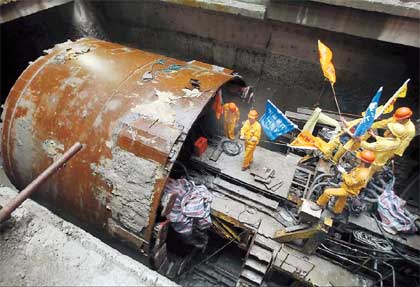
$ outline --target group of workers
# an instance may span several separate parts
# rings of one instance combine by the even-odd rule
[[[248,114],[248,119],[244,122],[242,127],[240,131],[240,139],[245,141],[245,148],[244,157],[242,165],[242,169],[243,171],[249,168],[253,160],[253,155],[256,148],[260,140],[261,136],[261,124],[257,121],[258,117],[258,113],[255,109],[251,109]],[[224,135],[231,140],[235,140],[235,129],[240,119],[240,113],[239,109],[235,103],[232,102],[223,104],[224,130]]]
[[[346,173],[344,169],[338,166],[340,172],[342,172],[342,182],[340,188],[334,188],[326,189],[316,202],[319,206],[324,208],[328,203],[332,196],[338,197],[332,211],[338,215],[343,211],[348,197],[357,196],[363,188],[365,188],[371,178],[376,172],[381,170],[395,155],[402,156],[404,152],[415,135],[415,129],[414,125],[410,119],[413,113],[409,107],[401,107],[396,110],[392,117],[374,123],[369,131],[364,135],[360,137],[352,137],[351,133],[360,121],[360,119],[348,122],[343,119],[345,129],[330,141],[323,144],[320,149],[326,159],[338,163],[343,155],[347,152],[355,152],[361,149],[363,150],[357,153],[360,160],[359,166]],[[253,155],[261,137],[261,124],[257,121],[258,113],[255,109],[251,109],[248,114],[248,119],[244,122],[240,131],[240,139],[245,141],[245,149],[242,167],[243,171],[249,168],[253,160]],[[235,130],[240,120],[240,113],[239,109],[235,103],[232,102],[223,104],[224,128],[224,135],[231,140],[235,140]],[[377,129],[385,129],[383,136],[378,135],[373,131]],[[376,141],[368,142],[369,137],[373,137]]]
[[[338,197],[332,211],[337,214],[342,213],[348,197],[357,196],[363,188],[365,188],[372,176],[383,168],[395,155],[402,156],[415,135],[415,127],[410,119],[413,113],[411,109],[407,107],[401,107],[396,110],[392,117],[374,123],[369,131],[361,137],[356,137],[350,136],[361,119],[348,122],[342,119],[345,129],[334,138],[328,142],[324,142],[319,148],[325,158],[338,164],[342,156],[347,152],[355,152],[361,149],[363,150],[357,153],[360,160],[359,166],[346,173],[344,169],[338,166],[340,172],[342,172],[342,182],[340,188],[334,188],[326,189],[316,202],[319,206],[324,208],[328,203],[332,196]],[[242,167],[243,171],[249,168],[253,160],[253,155],[261,137],[261,124],[257,121],[258,113],[255,109],[251,109],[248,114],[248,119],[244,122],[240,131],[240,139],[245,141],[245,149]],[[235,140],[235,130],[240,120],[240,113],[239,109],[235,103],[232,102],[223,104],[224,130],[224,135],[231,140]],[[373,131],[377,129],[385,129],[384,133],[381,137]],[[367,142],[371,136],[376,140],[372,142]]]
[[[357,154],[361,161],[360,165],[347,173],[341,168],[342,176],[341,188],[334,188],[326,189],[322,195],[318,198],[317,203],[320,207],[325,207],[332,196],[336,196],[337,199],[332,211],[337,214],[342,213],[346,203],[347,198],[351,196],[357,196],[363,188],[365,188],[372,176],[383,168],[395,155],[402,156],[415,135],[415,127],[410,119],[413,113],[409,107],[401,107],[396,110],[392,117],[373,123],[371,130],[359,138],[349,137],[346,131],[342,132],[321,148],[325,158],[330,159],[337,163],[340,159],[347,151],[354,152],[361,148],[363,150]],[[350,123],[344,122],[345,126],[350,132],[361,120],[356,120]],[[384,133],[381,137],[375,133],[373,129],[385,129]],[[371,137],[375,138],[374,142],[366,141]],[[338,150],[333,157],[332,154],[336,148]],[[347,138],[347,142],[342,142],[344,138]]]

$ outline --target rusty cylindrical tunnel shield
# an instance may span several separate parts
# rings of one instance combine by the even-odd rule
[[[6,101],[3,114],[2,151],[5,170],[12,182],[19,188],[23,188],[75,142],[80,141],[85,147],[65,167],[49,179],[39,192],[43,198],[86,223],[112,232],[116,230],[125,233],[124,238],[138,238],[146,243],[150,241],[163,188],[186,135],[199,114],[221,86],[235,77],[230,70],[195,61],[185,62],[100,40],[83,38],[75,42],[70,41],[57,45],[28,66],[15,83]],[[189,86],[191,79],[199,80],[201,93],[189,93],[185,88]]]

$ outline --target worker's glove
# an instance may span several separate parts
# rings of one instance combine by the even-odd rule
[[[240,137],[240,140],[245,140],[245,138],[242,134]]]
[[[342,166],[338,165],[337,166],[337,170],[342,173],[347,172],[345,170]]]

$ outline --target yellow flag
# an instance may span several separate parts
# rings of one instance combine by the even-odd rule
[[[325,142],[321,139],[312,135],[309,131],[307,131],[303,130],[289,145],[289,146],[303,149],[310,149],[314,150],[316,149],[320,149],[321,147]]]
[[[388,106],[384,111],[383,113],[385,114],[390,113],[393,111],[395,102],[396,102],[397,98],[404,98],[406,97],[407,89],[407,82],[405,82],[401,88],[395,93],[392,100]]]
[[[335,68],[332,62],[333,54],[330,48],[328,47],[319,40],[318,39],[318,44],[319,58],[322,70],[325,77],[330,81],[332,85],[335,84],[336,80]]]
[[[383,106],[378,107],[377,112],[377,116],[376,114],[375,119],[379,117],[382,114],[386,114],[391,113],[394,109],[394,105],[398,98],[405,98],[406,96],[408,85],[408,81],[409,83],[410,79],[407,79],[404,83]],[[379,114],[378,112],[379,110]]]

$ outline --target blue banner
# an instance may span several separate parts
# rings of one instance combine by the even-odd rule
[[[291,131],[298,127],[286,117],[270,100],[267,100],[266,105],[266,109],[264,115],[260,119],[260,123],[265,133],[270,140],[274,141],[278,137]]]
[[[383,87],[380,87],[373,98],[366,111],[362,120],[358,125],[355,130],[354,135],[355,137],[359,137],[365,134],[372,125],[375,119],[376,110],[378,106],[379,101],[382,94]]]

